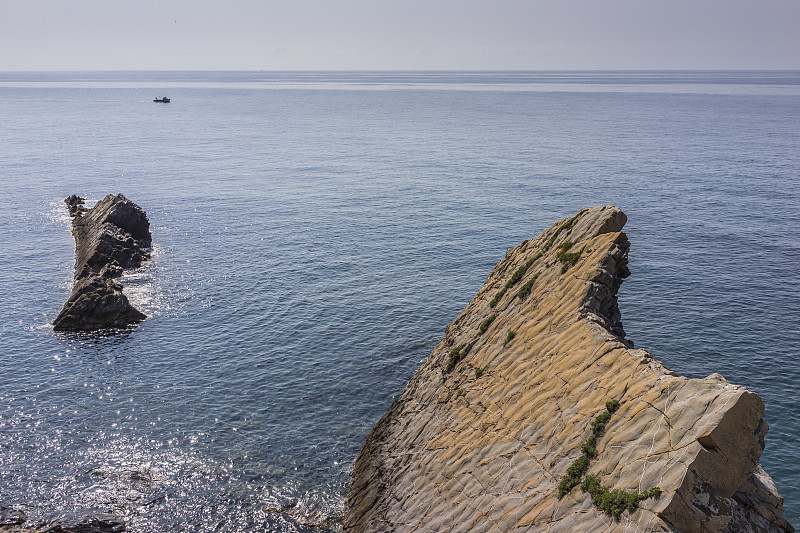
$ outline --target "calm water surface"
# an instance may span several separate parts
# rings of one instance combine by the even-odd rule
[[[0,303],[0,506],[17,506],[37,520],[86,509],[113,510],[127,517],[130,531],[314,531],[314,525],[332,526],[343,507],[349,470],[367,434],[506,250],[583,207],[613,203],[627,212],[632,275],[621,288],[620,305],[628,337],[680,374],[699,378],[715,372],[762,395],[770,428],[762,461],[786,499],[787,518],[800,525],[800,419],[796,414],[800,377],[800,114],[800,72],[545,73],[176,73],[0,73]],[[92,202],[119,191],[142,206],[150,218],[154,244],[153,260],[123,280],[128,294],[151,318],[129,331],[106,335],[55,334],[49,325],[70,293],[75,248],[63,198],[76,193]],[[167,106],[151,100],[166,93],[173,99]]]

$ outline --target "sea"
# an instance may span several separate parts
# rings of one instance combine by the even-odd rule
[[[0,72],[0,507],[24,513],[32,523],[72,520],[96,511],[122,515],[131,532],[339,531],[352,465],[370,431],[507,250],[587,206],[614,204],[627,213],[631,276],[620,287],[619,304],[628,338],[679,374],[698,379],[716,372],[762,396],[770,429],[761,461],[784,497],[788,521],[800,523],[800,71],[592,72],[369,72]],[[64,198],[75,193],[92,203],[121,192],[148,212],[153,238],[152,259],[121,279],[130,300],[150,317],[131,329],[82,334],[55,333],[50,325],[71,292],[75,248]]]

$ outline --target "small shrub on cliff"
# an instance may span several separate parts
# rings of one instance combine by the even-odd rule
[[[581,483],[581,479],[588,468],[589,461],[597,456],[598,453],[596,447],[597,439],[605,429],[607,422],[611,419],[611,414],[619,408],[619,402],[616,400],[611,400],[606,403],[607,410],[598,415],[591,423],[592,433],[585,443],[581,447],[581,456],[573,462],[562,479],[559,484],[559,499],[571,491],[571,489]]]
[[[661,494],[663,490],[659,487],[653,487],[642,493],[640,493],[646,497],[642,499],[654,498],[658,498]]]
[[[513,273],[511,278],[506,284],[506,289],[511,287],[521,280],[524,275],[529,267],[530,266],[526,264],[521,266]]]
[[[571,491],[573,487],[577,486],[581,481],[579,476],[573,476],[565,475],[561,480],[559,484],[558,491],[558,498],[561,499],[562,498]]]
[[[582,454],[590,459],[597,457],[596,441],[596,437],[594,434],[589,437],[585,443],[581,446]]]
[[[567,473],[570,476],[575,476],[579,477],[583,475],[587,469],[589,464],[589,459],[586,455],[582,455],[568,468]]]
[[[498,292],[489,303],[490,307],[495,307],[496,305],[502,298],[505,293],[507,289],[505,288],[504,288],[499,291]]]
[[[590,494],[593,503],[596,507],[619,521],[622,513],[626,510],[630,513],[636,512],[635,511],[641,501],[654,497],[658,497],[661,493],[661,489],[657,487],[652,488],[642,493],[636,492],[629,492],[621,490],[614,491],[602,486],[600,479],[595,476],[586,476],[581,485],[582,491]]]
[[[516,334],[515,330],[510,330],[508,333],[506,338],[503,344],[504,347],[512,340],[515,338]]]
[[[520,281],[527,271],[533,264],[536,261],[542,257],[543,253],[539,252],[533,257],[515,271],[502,289],[495,294],[489,305],[494,308],[507,291]]]
[[[493,321],[497,318],[497,314],[492,314],[480,323],[479,328],[479,335],[480,335],[486,332]]]
[[[545,252],[549,250],[551,248],[555,241],[558,235],[557,231],[545,245],[542,250]]]
[[[611,417],[611,412],[605,411],[599,415],[592,421],[591,426],[594,435],[599,436],[605,429],[606,424],[607,424]]]
[[[475,368],[475,377],[476,379],[480,378],[483,375],[484,371],[482,368]]]
[[[612,414],[616,412],[619,409],[620,403],[619,401],[615,399],[616,400],[610,400],[606,402],[605,406],[607,411]]]
[[[570,465],[565,476],[560,480],[558,495],[559,499],[571,491],[571,489],[581,483],[581,479],[588,468],[589,464],[589,459],[586,455],[582,454],[579,458]]]
[[[575,244],[570,241],[566,241],[558,246],[559,251],[556,256],[558,260],[562,262],[562,275],[571,266],[575,265],[579,259],[583,251],[571,252],[571,253],[567,251]]]
[[[444,372],[449,373],[466,354],[462,352],[465,347],[465,343],[461,345],[452,349],[449,354],[448,358],[448,362],[445,368]]]
[[[539,274],[535,274],[530,280],[523,285],[518,292],[518,296],[521,300],[528,296],[531,292],[534,284],[538,278]]]
[[[618,520],[626,509],[630,513],[634,512],[640,502],[651,497],[658,497],[661,493],[661,488],[655,487],[643,492],[612,491],[602,485],[598,477],[589,475],[581,480],[588,469],[590,460],[596,457],[598,453],[596,447],[597,438],[602,434],[612,414],[619,410],[620,404],[618,400],[610,400],[605,403],[606,410],[595,418],[591,424],[592,434],[581,447],[581,456],[569,467],[559,483],[558,492],[559,500],[569,493],[571,489],[580,484],[582,490],[590,494],[593,504],[599,509]]]
[[[564,223],[561,227],[559,231],[567,230],[571,230],[577,221],[579,217],[580,216],[576,214],[576,215],[572,217]]]
[[[578,218],[578,214],[566,221],[559,227],[551,238],[546,244],[543,248],[544,252],[548,251],[552,246],[560,233],[565,230],[571,230]]]
[[[514,273],[510,279],[505,285],[505,289],[508,289],[520,281],[527,271],[533,264],[537,260],[542,257],[543,254],[540,252],[530,259],[523,265],[518,268]]]

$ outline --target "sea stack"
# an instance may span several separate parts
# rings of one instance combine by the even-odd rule
[[[627,275],[629,241],[621,230],[628,217],[614,206],[587,208],[507,252],[474,298],[446,329],[446,334],[370,434],[355,462],[345,519],[346,532],[582,532],[782,533],[795,531],[783,517],[782,498],[759,462],[767,429],[759,396],[714,374],[702,379],[681,378],[626,339],[615,295]]]
[[[76,243],[75,282],[72,294],[53,323],[54,331],[89,331],[107,328],[119,328],[128,326],[144,319],[146,315],[132,306],[122,291],[122,286],[115,279],[121,276],[124,270],[137,267],[150,257],[151,235],[147,215],[140,207],[121,194],[107,196],[90,209],[84,207],[84,199],[74,195],[65,200],[72,218],[72,232]]]

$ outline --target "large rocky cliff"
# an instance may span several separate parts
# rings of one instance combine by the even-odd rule
[[[446,329],[446,334],[369,436],[355,463],[344,529],[355,532],[402,531],[685,532],[790,532],[794,530],[782,517],[782,500],[768,474],[758,465],[767,429],[760,397],[716,374],[703,379],[681,378],[625,339],[615,293],[627,275],[628,239],[621,231],[627,217],[616,207],[585,208],[574,217],[557,222],[538,237],[510,250],[488,277],[478,294]],[[607,506],[614,493],[631,507]]]

